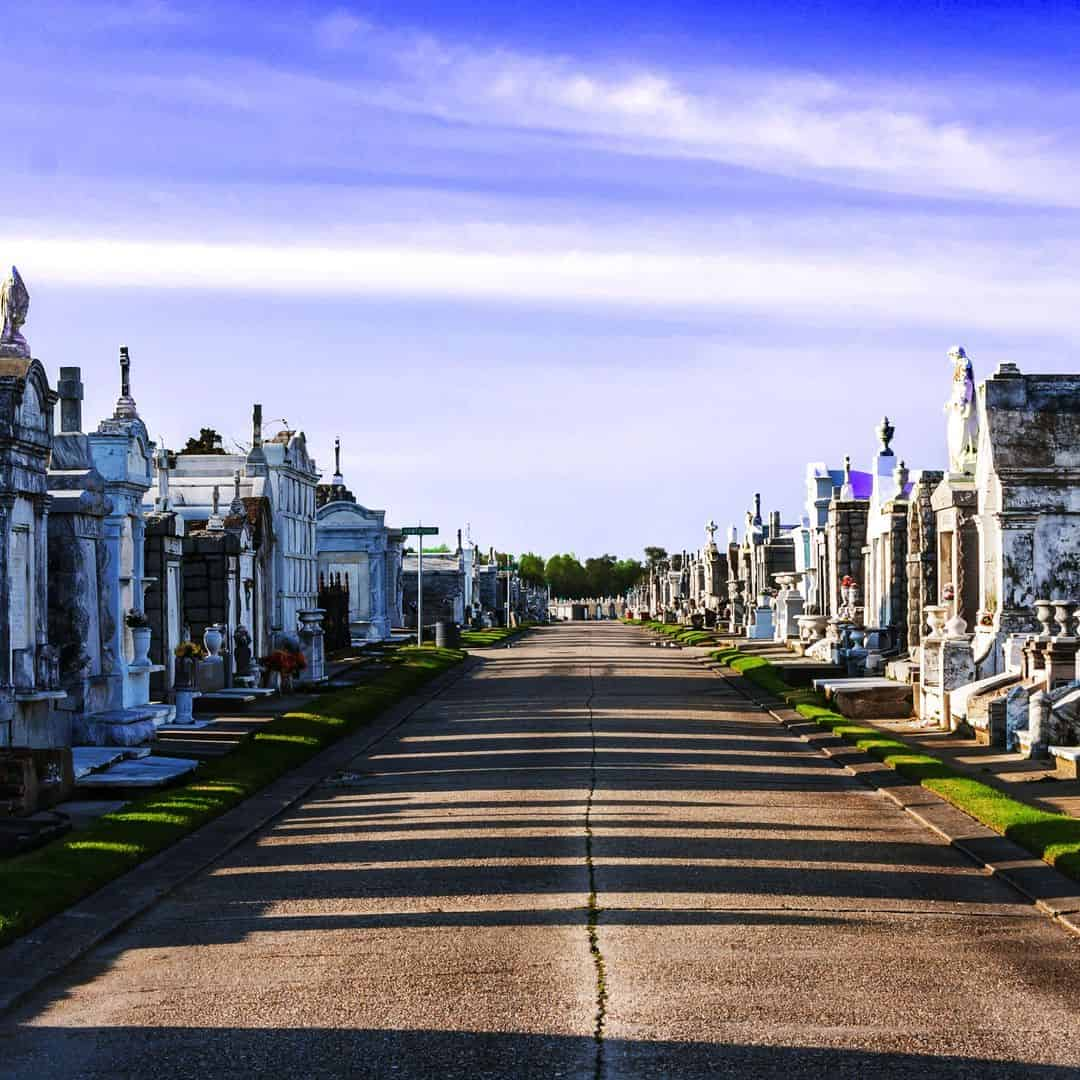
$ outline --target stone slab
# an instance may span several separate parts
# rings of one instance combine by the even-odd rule
[[[150,704],[143,706],[101,711],[76,718],[73,725],[73,739],[77,744],[102,747],[119,746],[130,747],[151,741],[157,728],[175,715],[175,707],[162,704]]]
[[[884,685],[853,687],[834,687],[826,691],[827,696],[839,713],[851,719],[868,719],[905,718],[912,715],[913,705],[913,691],[911,686],[886,680]]]
[[[123,759],[125,755],[122,747],[76,746],[72,748],[74,775],[77,782],[91,773],[103,770]]]
[[[150,755],[139,759],[125,759],[102,772],[92,773],[79,781],[78,788],[85,790],[154,788],[166,785],[195,770],[200,763],[192,759],[164,757]]]

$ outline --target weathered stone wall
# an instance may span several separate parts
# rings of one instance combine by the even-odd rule
[[[937,579],[937,538],[934,512],[931,503],[932,494],[944,476],[941,471],[924,471],[914,480],[908,503],[906,533],[906,619],[907,624],[906,647],[911,651],[921,645],[924,635],[929,632],[923,613],[925,605],[936,603],[938,590]]]
[[[840,582],[845,575],[849,575],[862,587],[864,583],[864,562],[863,549],[866,543],[868,516],[868,503],[862,500],[846,501],[835,499],[829,505],[827,528],[829,568],[828,594],[830,606],[829,614],[834,616],[841,606]]]
[[[239,540],[233,533],[200,531],[185,537],[183,541],[183,566],[182,581],[184,618],[190,629],[192,640],[200,641],[205,630],[212,625],[228,624],[228,585],[230,556],[239,555]]]

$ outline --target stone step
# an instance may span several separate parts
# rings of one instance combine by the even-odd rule
[[[122,760],[103,771],[90,774],[77,782],[77,788],[87,790],[126,789],[143,789],[163,787],[198,768],[199,761],[192,759],[148,755],[140,758]]]

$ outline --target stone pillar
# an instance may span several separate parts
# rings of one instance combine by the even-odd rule
[[[0,498],[0,729],[0,737],[6,747],[12,745],[15,714],[14,680],[11,664],[10,589],[9,573],[10,557],[10,528],[15,499],[14,493],[1,493]]]
[[[302,650],[307,661],[307,667],[299,680],[306,683],[323,681],[326,677],[325,664],[325,647],[322,623],[324,614],[324,609],[311,609],[298,612],[300,623],[299,636]]]

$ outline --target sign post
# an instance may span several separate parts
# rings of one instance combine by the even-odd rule
[[[511,582],[512,572],[517,569],[517,565],[512,555],[508,555],[506,566],[506,601],[505,624],[508,631],[510,629],[511,617]]]
[[[418,536],[418,572],[417,617],[417,647],[422,646],[423,642],[423,538],[430,535],[437,536],[439,532],[438,527],[418,525],[401,528],[401,533],[405,536]]]

